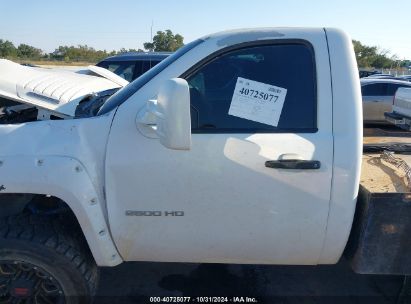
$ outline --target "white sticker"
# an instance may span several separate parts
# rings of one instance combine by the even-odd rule
[[[277,127],[287,93],[287,89],[239,77],[238,78],[228,114],[234,116]]]

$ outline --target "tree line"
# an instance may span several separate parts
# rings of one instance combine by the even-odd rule
[[[175,34],[169,29],[164,31],[158,31],[151,41],[143,44],[144,49],[127,49],[123,48],[117,51],[97,50],[87,45],[67,46],[60,46],[50,53],[47,53],[38,48],[25,44],[14,45],[11,41],[0,39],[0,58],[5,58],[20,61],[50,61],[73,62],[84,62],[95,63],[107,57],[130,52],[159,51],[167,51],[172,52],[184,45],[184,37],[179,34]],[[396,55],[390,55],[389,51],[381,49],[375,46],[368,46],[363,44],[359,41],[353,40],[354,49],[359,68],[398,68],[411,66],[411,60],[400,60]]]
[[[97,50],[94,48],[87,45],[67,46],[60,46],[53,51],[54,52],[47,53],[40,49],[26,44],[21,44],[16,47],[11,41],[0,39],[0,58],[22,61],[50,61],[73,62],[84,62],[95,63],[107,57],[130,52],[159,51],[166,51],[173,52],[184,45],[183,36],[179,34],[175,34],[170,30],[158,31],[151,42],[144,43],[144,49],[127,49],[123,48],[117,51]]]
[[[359,68],[394,68],[411,67],[411,60],[401,60],[395,55],[390,55],[390,52],[387,50],[381,49],[375,46],[368,46],[363,44],[359,41],[353,39],[353,44],[356,57]]]

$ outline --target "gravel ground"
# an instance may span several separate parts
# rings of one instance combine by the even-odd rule
[[[191,303],[198,303],[195,298],[201,296],[225,296],[232,304],[235,297],[253,297],[260,303],[385,303],[411,303],[407,297],[398,296],[408,288],[403,289],[404,277],[392,276],[359,275],[352,272],[346,261],[342,260],[339,264],[330,266],[271,266],[249,265],[203,264],[153,263],[126,263],[114,268],[102,268],[100,285],[96,302],[105,304],[126,303],[150,303],[150,297],[188,296],[194,298]]]

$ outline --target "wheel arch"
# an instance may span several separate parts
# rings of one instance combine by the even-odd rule
[[[73,158],[61,156],[11,156],[9,157],[0,157],[0,195],[20,194],[29,195],[43,195],[57,198],[66,204],[75,216],[95,260],[98,266],[114,266],[120,264],[122,260],[114,244],[104,212],[105,201],[103,195],[99,194],[86,169],[81,162]],[[11,208],[15,212],[23,209],[28,205],[20,202]],[[5,207],[4,200],[0,200],[0,208]]]

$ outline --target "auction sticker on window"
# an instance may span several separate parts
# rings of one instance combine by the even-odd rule
[[[228,114],[234,116],[273,126],[278,126],[278,124],[287,92],[287,89],[259,82],[239,77],[238,77]]]

